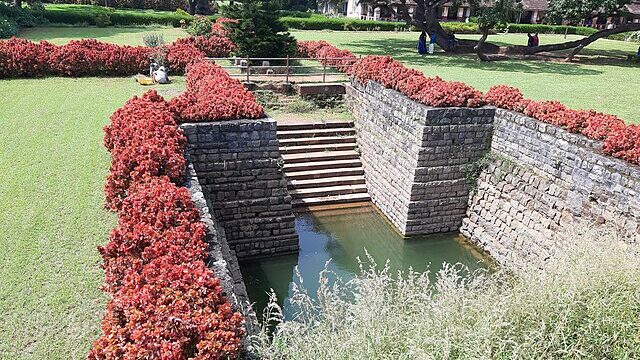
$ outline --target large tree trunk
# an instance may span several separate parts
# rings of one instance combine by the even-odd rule
[[[13,4],[16,8],[17,7],[21,8],[22,6],[22,0],[13,0]]]
[[[196,13],[197,0],[188,0],[188,13],[191,15],[195,15]]]
[[[426,32],[429,36],[436,34],[436,44],[446,52],[465,53],[471,53],[475,52],[479,41],[462,39],[455,39],[455,41],[451,41],[451,37],[455,35],[448,32],[441,26],[440,22],[437,18],[438,7],[447,1],[442,0],[425,7],[424,1],[418,1],[417,6],[414,12],[416,18],[412,19],[407,11],[403,11],[403,16],[408,24],[416,26],[419,29]],[[498,53],[499,47],[489,43],[483,42],[480,46],[484,53]]]
[[[491,61],[491,58],[486,55],[484,51],[484,47],[486,40],[488,37],[490,29],[488,28],[480,28],[481,36],[476,45],[474,48],[480,60],[485,61]]]
[[[640,31],[640,23],[622,24],[613,29],[602,30],[582,39],[562,43],[545,45],[535,47],[517,46],[511,46],[506,48],[506,54],[511,55],[530,55],[545,52],[550,52],[570,49],[574,49],[566,60],[570,60],[585,47],[597,40],[614,34],[637,31]]]

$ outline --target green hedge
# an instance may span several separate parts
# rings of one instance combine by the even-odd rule
[[[182,13],[142,10],[128,10],[114,9],[97,6],[69,5],[48,5],[41,14],[52,23],[71,24],[83,24],[96,25],[96,17],[98,14],[105,13],[109,16],[112,25],[119,25],[123,26],[136,25],[149,25],[154,24],[171,25],[177,27],[181,25],[181,21],[189,23],[193,17]]]
[[[327,17],[322,15],[306,13],[287,12],[283,12],[282,22],[292,29],[307,30],[338,30],[361,31],[400,31],[415,30],[415,28],[407,25],[403,22],[389,22],[383,21],[363,20],[341,17]],[[509,24],[508,29],[495,29],[498,31],[503,31],[507,30],[511,33],[522,33],[561,34],[566,33],[587,36],[596,32],[598,30],[588,27],[535,24]],[[458,34],[471,34],[478,33],[478,25],[473,22],[468,23],[458,22],[444,22],[440,24],[446,30]]]

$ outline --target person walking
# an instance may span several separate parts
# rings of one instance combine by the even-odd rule
[[[426,41],[427,35],[425,31],[422,31],[419,37],[419,39],[417,45],[417,49],[419,54],[421,55],[425,55],[427,52],[427,46]]]
[[[429,54],[433,54],[434,52],[437,36],[435,32],[433,32],[428,36],[430,37],[429,50]]]

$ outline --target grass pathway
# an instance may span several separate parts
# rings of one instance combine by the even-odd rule
[[[0,93],[4,94],[0,111],[0,146],[3,150],[0,162],[0,303],[0,359],[79,359],[85,357],[92,340],[98,337],[101,317],[106,300],[98,288],[104,279],[96,246],[106,243],[109,232],[116,222],[116,217],[103,209],[103,187],[109,164],[109,157],[102,145],[102,128],[108,121],[110,114],[134,94],[141,94],[146,90],[129,78],[39,79],[0,81]],[[173,85],[159,89],[174,93],[183,86],[183,79],[178,77]]]

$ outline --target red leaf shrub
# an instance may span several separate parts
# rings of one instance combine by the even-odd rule
[[[245,118],[259,118],[264,116],[264,109],[257,103],[253,94],[249,91],[237,80],[233,79],[216,65],[196,64],[189,68],[194,71],[194,75],[187,75],[187,90],[180,95],[171,99],[170,105],[179,122],[192,122],[222,120]]]
[[[349,72],[351,67],[357,59],[355,55],[348,50],[342,50],[332,45],[325,41],[297,41],[297,51],[299,56],[304,57],[314,58],[319,60],[321,64],[334,67],[342,72]]]
[[[626,126],[623,120],[615,116],[601,113],[592,112],[592,116],[587,121],[585,129],[581,132],[588,137],[597,140],[605,140],[610,134],[614,134]]]
[[[47,42],[34,43],[25,39],[21,39],[13,37],[5,41],[0,41],[0,78],[31,77],[36,77],[43,76],[49,73],[49,53],[55,46]]]
[[[201,61],[206,56],[204,52],[196,48],[194,44],[188,43],[176,43],[178,42],[166,46],[167,51],[166,58],[170,71],[174,73],[180,74],[184,73],[186,66]]]
[[[110,75],[115,76],[131,75],[148,70],[149,58],[154,49],[140,46],[123,46],[100,42],[94,39],[71,40],[68,44],[58,46],[45,42],[35,43],[22,39],[13,38],[5,41],[0,41],[0,78],[33,77],[51,75],[80,77],[85,76]],[[212,35],[179,39],[165,48],[167,61],[172,72],[178,74],[183,73],[186,65],[198,61],[205,56],[220,57],[226,57],[236,46],[226,37],[226,33],[222,27],[223,19],[212,30]]]
[[[187,90],[194,91],[198,91],[201,80],[207,77],[227,77],[228,75],[226,71],[221,67],[211,62],[207,61],[203,61],[193,64],[187,67],[185,79],[186,85]]]
[[[208,57],[227,57],[235,49],[235,45],[227,37],[212,35],[210,36],[201,36],[182,38],[179,39],[174,42],[175,45],[190,45],[203,52]]]
[[[624,160],[640,165],[640,126],[636,125],[631,125],[627,126],[614,128],[605,139],[603,145],[603,151],[606,153]]]
[[[440,107],[456,107],[461,106],[478,107],[483,105],[482,93],[461,82],[448,82],[438,78],[426,78],[421,72],[407,68],[400,63],[387,56],[368,56],[356,61],[350,72],[358,82],[365,83],[370,80],[378,82],[384,86],[398,91],[408,96],[413,100],[429,106]]]
[[[107,182],[107,206],[118,211],[118,227],[113,230],[105,247],[100,247],[105,273],[104,291],[112,295],[102,322],[102,336],[94,342],[88,355],[89,359],[127,359],[150,358],[175,359],[219,359],[238,358],[244,334],[244,320],[241,314],[234,311],[223,295],[220,281],[204,262],[207,256],[206,227],[200,220],[200,213],[193,203],[189,191],[175,184],[182,182],[186,163],[184,157],[185,137],[177,127],[171,107],[153,90],[140,97],[134,97],[112,115],[110,125],[106,126],[104,142],[112,157],[112,163]],[[235,86],[246,92],[240,83],[231,79],[219,66],[203,63],[188,67],[194,73],[187,76],[189,94],[195,96],[195,106],[202,106],[201,101],[212,101],[227,104],[227,95],[232,103],[240,101]],[[231,94],[223,92],[224,88],[235,92]]]
[[[527,107],[528,103],[519,89],[505,85],[498,85],[490,88],[484,95],[484,99],[487,104],[497,107],[519,112],[523,112],[526,107]]]
[[[110,150],[112,159],[110,170],[105,185],[106,207],[115,210],[119,208],[122,200],[126,197],[130,187],[134,184],[155,176],[167,176],[173,181],[177,182],[182,181],[186,164],[184,157],[184,147],[187,139],[177,127],[167,103],[152,90],[140,98],[134,97],[112,115],[111,119],[112,123],[105,128],[105,146]]]

